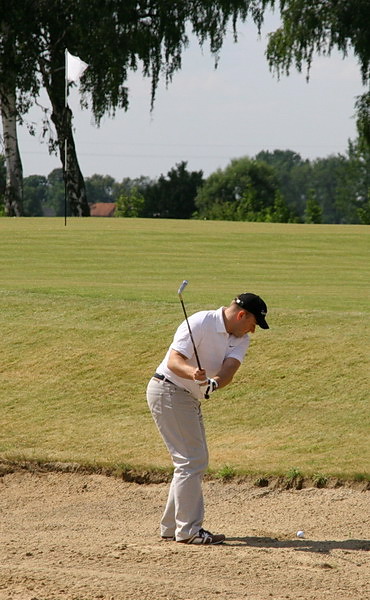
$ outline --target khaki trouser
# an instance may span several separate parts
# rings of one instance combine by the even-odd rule
[[[208,465],[208,452],[200,402],[184,390],[171,383],[152,378],[147,386],[147,401],[155,422],[170,454],[174,465],[174,473],[170,488],[166,507],[161,522],[161,536],[175,536],[177,541],[185,540],[197,533],[202,526],[204,515],[204,507],[202,487],[202,479]]]

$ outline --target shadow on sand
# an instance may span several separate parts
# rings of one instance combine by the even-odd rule
[[[360,551],[370,551],[370,540],[363,540],[351,539],[339,541],[335,540],[323,540],[323,541],[304,539],[288,540],[266,537],[230,537],[226,539],[226,544],[230,546],[244,546],[257,548],[286,549],[290,548],[295,550],[328,554],[333,550],[338,549]]]

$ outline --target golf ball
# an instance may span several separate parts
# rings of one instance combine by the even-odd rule
[[[296,534],[296,536],[300,538],[304,538],[304,531],[300,530],[298,530]]]

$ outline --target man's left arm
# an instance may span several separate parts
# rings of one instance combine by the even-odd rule
[[[227,385],[231,382],[235,374],[241,365],[240,361],[234,358],[229,357],[225,359],[220,369],[217,373],[213,378],[217,383],[219,388],[225,387]]]

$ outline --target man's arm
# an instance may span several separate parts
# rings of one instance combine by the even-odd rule
[[[240,361],[234,358],[226,358],[223,363],[221,368],[218,372],[214,377],[218,384],[219,389],[220,388],[224,387],[230,383],[241,364]]]
[[[205,385],[207,382],[207,375],[204,369],[200,370],[196,367],[190,365],[187,358],[183,355],[175,350],[171,350],[168,362],[168,368],[177,375],[183,378],[200,381],[205,381]],[[217,374],[214,376],[219,388],[224,387],[229,384],[232,380],[241,363],[236,358],[226,358]]]
[[[206,373],[204,369],[200,369],[189,364],[187,357],[186,357],[177,351],[172,349],[169,358],[167,366],[172,371],[178,376],[186,379],[203,381],[204,380],[207,384]]]

